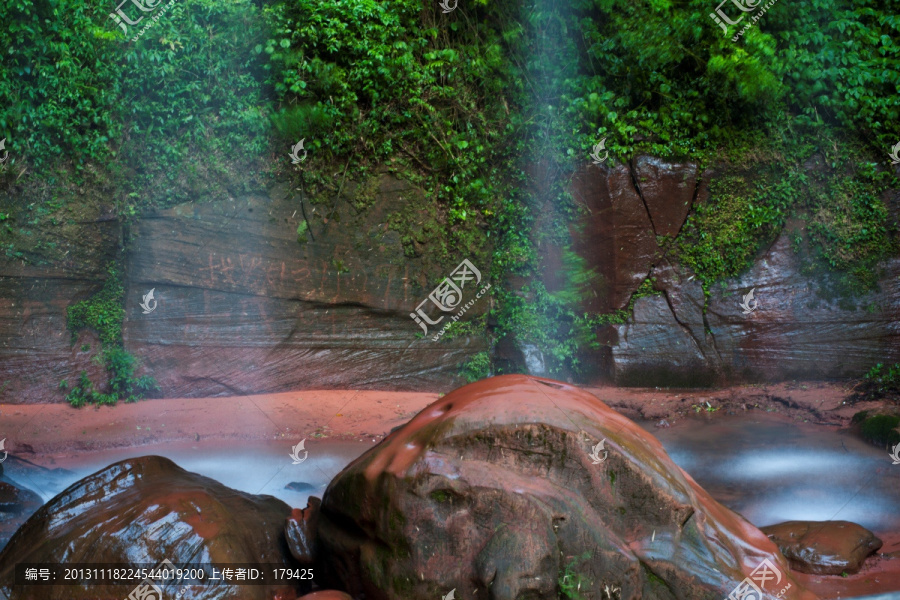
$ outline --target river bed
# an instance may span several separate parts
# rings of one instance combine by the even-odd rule
[[[893,465],[887,452],[866,444],[848,432],[797,422],[778,415],[762,413],[747,415],[703,415],[681,420],[670,428],[658,428],[648,422],[641,425],[659,439],[673,460],[721,503],[739,512],[758,527],[789,520],[848,520],[865,526],[886,540],[882,553],[897,553],[900,546],[900,465]],[[39,493],[45,502],[78,480],[122,459],[153,454],[167,457],[186,470],[215,479],[225,485],[252,494],[270,494],[295,507],[304,507],[310,495],[321,496],[330,480],[355,458],[377,443],[308,439],[298,456],[303,459],[298,465],[290,456],[293,440],[228,442],[213,440],[147,445],[34,457],[34,463],[57,470],[37,473],[12,460],[6,463],[6,477]],[[869,593],[900,590],[900,574],[891,563],[887,572],[869,578],[864,572],[848,579],[802,576],[806,584],[826,598],[847,598],[862,592]]]

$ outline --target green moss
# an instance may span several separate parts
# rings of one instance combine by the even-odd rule
[[[895,363],[894,365],[886,367],[883,363],[878,363],[864,375],[864,382],[874,391],[880,393],[900,393],[900,363]]]
[[[101,290],[90,298],[79,302],[67,308],[67,325],[74,343],[78,333],[84,328],[93,328],[98,334],[102,343],[106,345],[116,345],[121,344],[121,330],[125,312],[122,305],[124,300],[124,287],[118,269],[114,263],[110,263],[107,268],[107,277]]]
[[[100,404],[115,404],[118,400],[135,401],[160,388],[151,376],[134,377],[138,359],[122,348],[121,332],[125,311],[122,305],[124,298],[124,287],[116,263],[110,263],[107,268],[107,278],[101,290],[88,299],[79,302],[67,308],[67,325],[74,344],[78,334],[83,328],[92,328],[98,333],[104,351],[94,358],[104,365],[108,378],[108,392],[102,393],[95,389],[86,372],[82,371],[76,384],[67,394],[66,399],[75,408],[87,403]],[[64,380],[60,385],[60,389],[68,389],[68,383]]]
[[[297,239],[298,243],[303,244],[307,243],[308,239],[307,240],[308,225],[305,219],[299,223],[296,233],[297,233]]]
[[[441,503],[450,502],[452,498],[450,494],[445,491],[441,490],[436,490],[430,493],[430,498],[435,501]]]
[[[577,572],[577,566],[581,563],[591,558],[590,552],[586,552],[580,556],[573,557],[565,566],[563,570],[559,572],[558,581],[559,599],[582,600],[587,597],[585,594],[589,593],[591,586],[591,581],[581,574]]]
[[[871,443],[881,446],[892,446],[900,443],[900,434],[897,430],[898,425],[900,425],[900,417],[891,415],[879,415],[863,420],[861,427],[862,437]]]
[[[868,417],[869,411],[866,410],[855,413],[851,419],[851,424],[854,425],[862,423]]]
[[[460,373],[469,383],[483,379],[490,376],[492,367],[489,352],[480,352],[475,354],[467,361],[461,365]]]

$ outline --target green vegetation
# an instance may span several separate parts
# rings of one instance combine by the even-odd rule
[[[625,308],[606,314],[586,313],[582,304],[601,279],[576,252],[572,231],[586,209],[569,194],[569,183],[594,143],[606,137],[612,166],[643,152],[719,168],[723,174],[666,251],[694,271],[705,288],[740,274],[788,226],[806,272],[826,298],[855,299],[877,287],[880,261],[898,251],[882,192],[900,185],[886,166],[888,150],[900,137],[900,16],[878,0],[813,0],[801,4],[778,3],[736,43],[709,19],[709,0],[659,1],[591,0],[523,5],[477,0],[448,14],[415,0],[305,0],[268,2],[180,0],[137,42],[129,42],[106,14],[84,0],[20,0],[0,6],[0,47],[6,49],[0,79],[0,137],[6,137],[11,162],[0,171],[0,190],[19,186],[30,201],[7,209],[21,191],[0,194],[0,250],[6,257],[38,264],[60,259],[59,233],[83,211],[113,199],[122,220],[138,219],[146,210],[243,194],[284,178],[332,217],[350,179],[364,189],[381,166],[422,188],[425,200],[392,213],[387,224],[399,234],[406,255],[432,271],[453,268],[463,253],[495,281],[491,315],[474,330],[495,342],[507,336],[539,347],[552,374],[583,372],[585,353],[598,347],[597,329],[627,320],[636,299],[654,290],[641,288]],[[121,344],[119,290],[105,287],[97,299],[71,307],[69,327],[97,329],[105,346]],[[287,165],[286,149],[303,137],[309,154],[301,169]],[[494,371],[481,354],[460,367],[467,377]],[[545,243],[563,249],[562,264],[547,269]],[[373,191],[365,188],[352,202],[362,212],[374,202]],[[311,233],[305,219],[295,232],[302,245]],[[548,284],[546,272],[559,269],[562,285]],[[64,218],[67,203],[80,205],[78,213]]]
[[[461,375],[470,383],[490,376],[491,372],[491,361],[488,352],[480,352],[473,355],[471,359],[462,365],[461,370]]]
[[[297,229],[297,237],[298,243],[304,244],[308,241],[307,236],[308,229],[308,225],[305,220],[300,222]]]
[[[880,394],[889,393],[900,393],[900,362],[886,368],[884,364],[878,363],[864,375],[864,381],[871,390]]]
[[[586,597],[582,593],[582,587],[588,588],[591,582],[580,574],[576,572],[576,567],[579,563],[587,560],[591,558],[590,552],[586,552],[580,556],[572,557],[565,567],[563,572],[560,572],[558,582],[560,599],[581,600]]]
[[[67,308],[67,322],[74,344],[80,331],[85,328],[94,329],[100,338],[104,351],[94,359],[105,366],[108,377],[108,392],[102,393],[94,389],[86,371],[82,371],[77,382],[66,395],[66,400],[74,407],[79,407],[87,403],[100,404],[114,404],[119,400],[136,401],[152,391],[159,389],[154,379],[148,376],[135,377],[135,370],[138,365],[137,359],[122,348],[121,326],[126,312],[122,307],[124,299],[124,289],[118,269],[113,262],[107,268],[107,278],[101,290],[89,299],[77,303]],[[68,382],[63,380],[58,388],[65,390],[69,388]],[[86,343],[81,350],[90,349]]]
[[[124,298],[124,288],[116,265],[112,263],[107,266],[107,278],[101,290],[89,299],[81,301],[67,308],[67,324],[74,343],[78,333],[85,328],[93,328],[98,334],[103,345],[116,345],[122,343],[121,327],[125,314],[123,306]]]
[[[900,443],[900,433],[897,429],[900,424],[900,417],[893,415],[876,415],[862,420],[861,427],[861,433],[864,439],[874,444],[881,446],[893,446]]]
[[[752,173],[734,172],[711,182],[710,201],[697,207],[679,237],[678,250],[681,261],[695,271],[707,291],[714,282],[741,274],[750,266],[760,250],[770,244],[783,229],[788,219],[795,219],[793,247],[804,262],[803,273],[819,284],[821,296],[853,298],[875,290],[879,276],[878,263],[897,252],[895,231],[881,197],[884,191],[898,182],[892,176],[859,159],[867,151],[857,146],[850,152],[825,152],[830,166],[820,165],[817,170],[804,167],[822,148],[807,146],[809,139],[801,138],[782,145],[783,156],[790,161],[760,163]],[[839,140],[832,138],[836,148]]]

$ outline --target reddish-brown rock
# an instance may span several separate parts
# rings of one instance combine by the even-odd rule
[[[434,403],[350,465],[332,481],[323,498],[319,522],[320,566],[326,584],[374,600],[444,597],[452,588],[460,598],[556,600],[559,596],[561,572],[578,581],[583,599],[607,598],[606,589],[622,598],[723,598],[766,558],[781,572],[779,589],[763,589],[768,600],[790,584],[782,598],[810,600],[815,597],[793,581],[776,546],[752,524],[716,502],[671,460],[654,437],[586,392],[551,380],[511,374],[485,380],[458,389]]]
[[[38,265],[0,256],[0,383],[0,403],[26,403],[63,399],[56,386],[66,378],[71,385],[83,369],[98,382],[104,370],[90,359],[99,349],[98,338],[91,332],[84,332],[74,345],[66,323],[66,308],[100,289],[105,278],[107,263],[114,258],[121,235],[121,225],[107,212],[85,215],[82,222],[65,227],[66,235],[54,239],[60,254],[65,253],[64,259],[56,263],[37,258]],[[86,343],[92,351],[81,350]]]
[[[351,596],[343,592],[334,590],[324,590],[302,596],[297,600],[353,600]]]
[[[4,547],[14,533],[43,502],[37,493],[4,480],[0,477],[0,550]],[[0,466],[0,476],[2,475],[2,466]]]
[[[322,499],[315,497],[309,497],[306,509],[293,509],[290,516],[286,520],[285,533],[289,549],[293,557],[302,564],[313,564],[317,556],[317,543],[316,538],[318,527],[318,517]]]
[[[630,168],[626,165],[611,167],[590,165],[573,176],[571,192],[578,203],[586,207],[589,213],[580,224],[579,230],[574,232],[575,247],[599,276],[593,286],[591,298],[587,303],[587,309],[606,313],[626,306],[632,294],[647,276],[651,268],[659,257],[659,249],[647,209],[634,185]]]
[[[138,221],[130,254],[127,316],[124,331],[127,348],[142,357],[148,372],[156,377],[166,397],[194,397],[272,392],[306,388],[350,388],[408,390],[433,389],[458,383],[458,365],[487,345],[467,336],[440,343],[416,337],[422,331],[410,315],[446,274],[424,264],[421,258],[405,256],[400,235],[386,224],[391,214],[422,200],[422,192],[405,182],[385,175],[377,180],[372,207],[360,212],[345,198],[329,207],[301,204],[300,196],[284,190],[269,195],[175,207]],[[138,303],[142,295],[154,287],[159,306],[153,313],[144,315]],[[298,243],[297,227],[304,222],[304,211],[310,223],[305,243]],[[470,307],[466,319],[482,314],[490,304],[483,300]],[[486,277],[490,265],[476,265]]]
[[[248,563],[282,565],[286,568],[298,568],[289,553],[284,536],[284,520],[291,513],[288,505],[270,496],[255,496],[230,489],[213,480],[184,471],[168,459],[156,456],[147,456],[118,462],[74,484],[39,509],[15,534],[0,555],[0,591],[18,600],[92,600],[125,597],[131,589],[123,586],[86,585],[12,586],[14,565],[21,562],[62,564],[85,563],[130,564],[146,568],[167,559],[176,565],[203,563]],[[285,586],[269,588],[263,585],[238,586],[220,582],[209,588],[160,584],[167,597],[194,600],[213,598],[265,599]]]
[[[693,205],[694,197],[697,192],[698,168],[694,162],[679,163],[641,154],[633,160],[633,175],[637,189],[646,206],[656,236],[667,236],[674,239],[681,230]]]
[[[880,290],[856,302],[878,310],[866,310],[819,298],[814,283],[801,274],[801,264],[790,247],[789,235],[782,233],[751,269],[739,278],[712,287],[704,315],[704,293],[690,272],[673,263],[663,262],[652,270],[663,295],[638,298],[632,318],[625,324],[617,326],[617,342],[612,348],[614,377],[618,383],[644,385],[694,385],[749,380],[822,379],[859,376],[876,363],[900,362],[900,335],[895,325],[900,319],[900,258],[887,261]],[[746,315],[741,307],[742,297],[753,289],[757,308]]]
[[[37,266],[0,257],[0,403],[62,401],[65,394],[57,388],[62,379],[72,385],[84,369],[101,390],[105,389],[105,370],[93,360],[101,348],[95,334],[85,331],[73,346],[67,328],[65,308],[98,292],[105,282],[107,262],[121,257],[125,289],[124,346],[144,363],[139,373],[155,377],[165,398],[240,395],[310,388],[432,390],[460,384],[459,365],[488,345],[475,335],[437,342],[420,338],[421,329],[409,315],[450,272],[405,253],[400,234],[389,226],[389,218],[409,205],[423,203],[422,191],[390,175],[375,176],[371,189],[361,191],[349,180],[344,194],[328,206],[300,202],[300,194],[281,184],[268,192],[198,204],[187,203],[137,218],[128,229],[128,253],[118,251],[124,229],[107,211],[82,224],[77,238],[65,241],[70,252],[64,260]],[[487,298],[468,308],[465,320],[483,314],[490,305]],[[152,288],[156,306],[146,315],[139,303]],[[309,219],[305,242],[299,242],[297,228]],[[360,193],[370,208],[356,210]],[[475,265],[486,278],[491,265]],[[430,241],[421,231],[416,244]],[[468,257],[468,250],[459,253],[457,263]],[[466,290],[466,302],[476,293]]]
[[[867,557],[882,547],[882,541],[870,531],[860,525],[846,521],[790,521],[761,528],[763,532],[776,544],[790,563],[792,569],[805,573],[829,575],[853,574],[857,572]]]

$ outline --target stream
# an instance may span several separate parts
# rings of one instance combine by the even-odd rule
[[[900,465],[893,465],[888,452],[868,444],[847,432],[786,420],[782,417],[764,414],[754,415],[700,417],[684,420],[669,428],[659,429],[647,424],[642,426],[659,439],[672,459],[687,472],[719,502],[740,513],[755,525],[761,527],[789,520],[845,520],[857,523],[875,532],[895,530],[900,526]]]
[[[900,529],[900,465],[893,465],[888,452],[866,444],[848,432],[791,421],[782,416],[764,413],[749,415],[700,415],[680,420],[668,428],[656,428],[651,422],[640,425],[659,439],[670,456],[719,502],[738,512],[759,527],[789,520],[848,520],[859,524],[880,535]],[[167,457],[186,470],[209,477],[229,487],[252,494],[269,494],[294,507],[305,507],[310,495],[322,496],[329,481],[349,463],[375,444],[371,442],[343,442],[311,439],[306,441],[307,458],[295,465],[289,455],[293,441],[203,441],[140,446],[35,458],[33,462],[55,470],[38,472],[31,468],[26,469],[14,458],[4,464],[7,478],[40,494],[45,503],[74,482],[122,459],[153,454]],[[897,552],[900,548],[884,546],[882,552]]]

